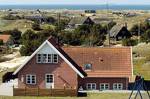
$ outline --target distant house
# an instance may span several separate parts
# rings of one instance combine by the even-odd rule
[[[148,18],[144,21],[150,23],[150,18]]]
[[[106,48],[92,47],[62,47],[58,45],[53,37],[52,37],[47,40],[32,54],[28,60],[12,74],[17,75],[18,79],[18,87],[21,88],[32,88],[51,89],[49,88],[56,89],[64,89],[64,87],[69,88],[73,88],[79,90],[124,90],[128,89],[128,84],[133,75],[132,56],[132,49],[129,47],[110,47]]]
[[[111,23],[112,21],[113,23],[113,20],[106,18],[94,18],[93,20],[95,24],[105,24],[106,25]]]
[[[93,20],[89,17],[76,17],[72,18],[68,25],[68,29],[69,28],[73,29],[76,28],[81,25],[93,25],[94,24]]]
[[[110,37],[113,41],[114,40],[118,41],[123,39],[130,38],[132,36],[130,32],[128,30],[126,26],[116,25],[113,27],[112,28],[110,31]]]
[[[13,44],[13,40],[11,39],[11,35],[9,35],[1,34],[0,36],[0,40],[2,40],[4,44],[4,45],[8,46]]]
[[[85,10],[85,13],[96,13],[96,10]]]

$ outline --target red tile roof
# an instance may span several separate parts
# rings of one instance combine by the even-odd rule
[[[83,66],[86,64],[92,64],[92,70],[90,71],[84,71],[86,72],[88,77],[128,77],[132,76],[132,65],[131,60],[132,62],[131,55],[131,48],[129,47],[112,47],[108,48],[92,47],[63,47],[63,50],[67,53],[70,58],[74,60],[74,62],[84,70]]]
[[[9,40],[11,35],[0,35],[0,40],[4,40],[2,41],[5,43]]]

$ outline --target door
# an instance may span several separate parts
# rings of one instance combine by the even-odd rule
[[[45,76],[46,88],[50,88],[48,89],[53,88],[54,88],[54,75],[52,74],[46,74]]]

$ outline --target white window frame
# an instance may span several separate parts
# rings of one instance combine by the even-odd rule
[[[52,63],[53,61],[53,55],[52,54],[48,54],[47,55],[47,63]],[[50,59],[51,57],[50,62],[48,58],[49,58],[49,55],[50,55]]]
[[[53,78],[53,82],[50,83],[54,83],[54,74],[45,74],[45,80],[47,83],[47,75],[52,75],[53,76],[52,80]]]
[[[42,63],[48,63],[48,54],[42,54]],[[45,62],[43,59],[44,55],[46,55],[46,57]]]
[[[27,74],[26,77],[26,84],[36,85],[34,84],[36,84],[36,75],[32,74]],[[34,76],[35,78],[35,83],[32,83],[32,76]],[[30,78],[30,83],[28,83],[28,75]]]
[[[87,82],[86,87],[87,90],[96,90],[96,83],[88,83]],[[95,88],[93,89],[92,86],[93,85],[95,85]],[[88,85],[90,85],[90,88],[88,88]]]
[[[38,63],[42,63],[42,55],[44,54],[37,54],[36,57],[36,62]],[[40,55],[41,59],[40,61],[38,60],[39,56],[37,55]]]
[[[113,90],[123,90],[123,83],[113,83]],[[121,88],[119,88],[119,85],[121,85]],[[117,86],[117,88],[114,87]]]
[[[36,62],[38,63],[58,63],[58,54],[44,54],[46,55],[46,61],[43,61],[43,59],[44,53],[41,53],[41,54],[37,54],[36,57]],[[56,62],[54,60],[54,55],[57,55],[56,59],[57,57]],[[51,58],[49,62],[48,57],[48,56],[50,55]],[[38,57],[39,59],[39,55],[40,55],[41,59],[40,57],[41,60],[39,61]]]
[[[58,63],[58,55],[56,54],[52,54],[53,58],[52,56],[53,63]],[[57,55],[57,62],[54,62],[54,55]]]
[[[108,83],[100,83],[100,90],[105,90],[109,90],[110,88],[110,84]],[[104,89],[101,88],[102,85],[104,85]],[[106,87],[106,85],[108,85],[108,89]]]

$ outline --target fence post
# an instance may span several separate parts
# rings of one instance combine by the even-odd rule
[[[64,85],[64,97],[66,93],[66,91],[65,93],[66,89],[66,85]]]
[[[37,96],[39,96],[39,85],[37,88]]]
[[[50,96],[52,96],[53,95],[52,90],[52,86],[50,86]]]
[[[25,91],[24,95],[26,96],[26,85],[24,91]]]
[[[12,86],[13,90],[13,97],[14,95],[14,85]]]

